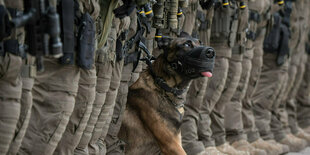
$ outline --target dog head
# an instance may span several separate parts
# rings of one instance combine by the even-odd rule
[[[179,38],[169,39],[165,40],[166,44],[162,47],[164,50],[164,57],[173,70],[175,71],[183,77],[186,77],[190,79],[194,79],[200,77],[212,77],[212,75],[214,64],[215,56],[215,52],[213,48],[201,45],[201,42],[197,39],[190,37],[191,36],[182,34]]]

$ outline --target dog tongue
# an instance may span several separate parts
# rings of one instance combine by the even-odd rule
[[[202,75],[206,77],[212,77],[212,73],[210,72],[201,72]]]

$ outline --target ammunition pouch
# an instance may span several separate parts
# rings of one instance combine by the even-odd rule
[[[7,40],[0,42],[0,56],[4,56],[6,53],[7,52],[23,58],[27,57],[26,56],[24,45],[20,45],[18,42],[18,40],[10,39],[11,40]]]
[[[77,65],[83,69],[91,69],[93,64],[94,64],[95,41],[95,33],[96,31],[95,24],[91,16],[87,13],[86,13],[82,15],[79,28],[77,44]]]
[[[215,9],[212,26],[211,31],[212,29],[211,38],[211,42],[220,43],[224,42],[228,40],[228,45],[233,48],[236,41],[238,26],[238,14],[236,6],[234,7],[223,8],[221,7],[217,9]]]
[[[273,14],[274,24],[271,29],[269,33],[265,38],[263,45],[264,52],[275,53],[277,53],[279,49],[281,36],[281,17],[279,13],[275,13]]]

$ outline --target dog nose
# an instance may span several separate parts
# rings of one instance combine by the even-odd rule
[[[209,58],[214,58],[215,54],[215,52],[213,48],[206,48],[204,51],[208,59]]]

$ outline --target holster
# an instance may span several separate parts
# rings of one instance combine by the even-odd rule
[[[290,50],[289,45],[290,33],[289,29],[285,24],[281,24],[281,34],[280,47],[278,53],[277,60],[277,64],[280,65],[284,64],[286,60],[286,59],[289,55]]]
[[[277,53],[279,49],[280,44],[281,30],[281,17],[279,13],[274,13],[273,15],[274,23],[270,31],[270,32],[265,38],[263,45],[264,52],[275,53]]]
[[[86,13],[81,16],[81,20],[80,22],[78,35],[77,46],[77,65],[83,69],[91,69],[94,62],[95,42],[95,34],[96,30],[94,21],[91,16],[87,13]]]

